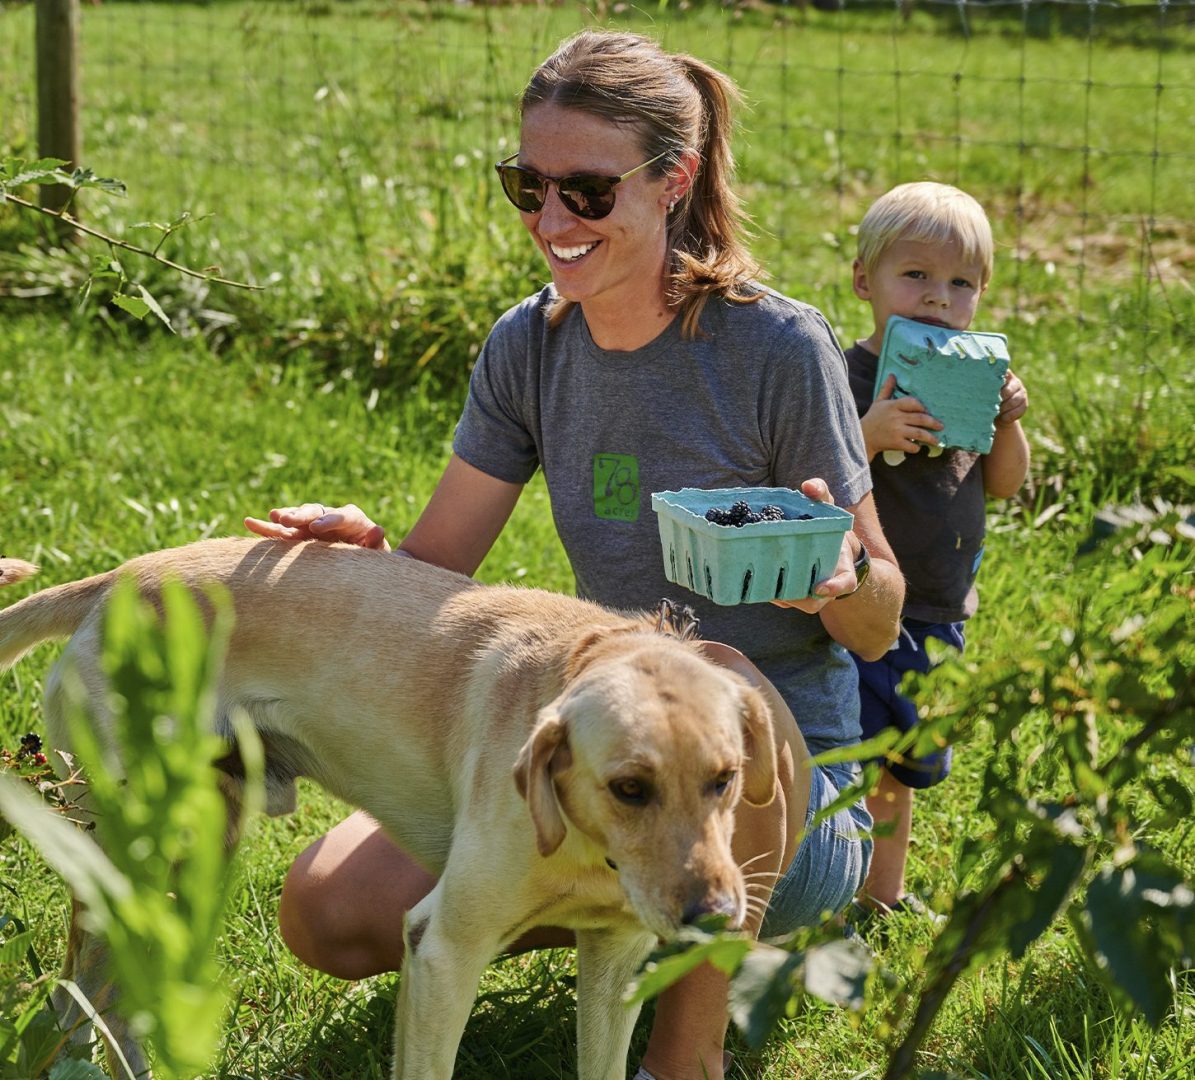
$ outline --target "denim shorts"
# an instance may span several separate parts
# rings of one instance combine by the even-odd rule
[[[857,762],[847,762],[823,766],[813,765],[805,834],[788,870],[776,885],[760,933],[761,937],[782,936],[801,926],[813,926],[844,909],[862,886],[870,863],[872,848],[871,832],[872,820],[862,800],[824,820],[814,830],[809,827],[817,811],[834,801],[844,787],[859,781],[861,769]]]

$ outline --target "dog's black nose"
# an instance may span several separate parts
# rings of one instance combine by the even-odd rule
[[[737,907],[731,898],[721,898],[711,902],[708,898],[703,900],[693,902],[686,906],[682,913],[682,925],[691,925],[701,918],[707,916],[723,916],[732,921],[738,913]]]

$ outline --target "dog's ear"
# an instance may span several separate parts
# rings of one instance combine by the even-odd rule
[[[554,772],[567,765],[567,725],[563,718],[551,707],[541,711],[537,724],[521,750],[514,768],[514,780],[520,795],[526,800],[536,833],[537,847],[542,856],[551,855],[565,839],[566,827],[556,794],[553,779]]]
[[[777,760],[771,711],[761,693],[753,687],[747,687],[743,693],[742,719],[746,757],[743,772],[743,799],[754,806],[767,806],[775,796],[777,781]]]
[[[592,658],[594,649],[606,639],[612,631],[607,627],[602,627],[585,632],[574,644],[565,661],[564,676],[565,685],[571,683],[580,673]]]

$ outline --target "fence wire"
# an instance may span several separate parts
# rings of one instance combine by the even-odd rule
[[[591,6],[307,0],[288,3],[124,3],[103,0],[82,8],[84,162],[131,184],[129,203],[94,208],[103,221],[132,223],[185,209],[216,215],[199,237],[259,280],[303,279],[317,292],[333,276],[377,292],[387,253],[412,244],[412,234],[470,232],[479,246],[511,244],[515,224],[495,189],[490,164],[514,148],[517,92],[532,69],[564,35],[596,21],[638,29],[717,64],[740,82],[749,104],[737,143],[741,178],[757,231],[756,249],[778,287],[821,304],[848,333],[859,315],[848,285],[853,227],[870,201],[895,182],[926,177],[955,183],[973,192],[990,209],[999,241],[997,278],[989,300],[992,320],[1049,318],[1075,337],[1076,355],[1112,324],[1133,329],[1141,356],[1159,331],[1172,332],[1190,311],[1195,247],[1195,7],[1192,3],[1002,2],[813,0],[811,4]],[[31,4],[0,3],[0,140],[6,152],[35,157]]]

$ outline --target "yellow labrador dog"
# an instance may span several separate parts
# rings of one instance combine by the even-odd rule
[[[428,564],[349,546],[244,539],[207,541],[134,559],[118,570],[36,593],[0,612],[0,670],[42,639],[71,636],[65,655],[81,675],[102,730],[104,691],[99,665],[103,602],[119,573],[129,573],[149,597],[169,575],[195,586],[219,582],[234,598],[236,623],[219,689],[217,731],[232,742],[231,714],[239,708],[251,718],[266,750],[267,811],[276,814],[294,809],[296,776],[306,776],[375,817],[399,845],[440,878],[436,888],[405,916],[406,953],[396,1018],[393,1077],[405,1080],[448,1080],[483,969],[504,948],[537,925],[573,928],[577,938],[579,1076],[584,1080],[622,1080],[636,1013],[622,1004],[621,993],[655,941],[704,913],[724,913],[741,924],[748,904],[743,874],[731,855],[733,811],[740,798],[764,806],[776,792],[776,757],[770,712],[762,696],[740,677],[706,659],[673,619],[625,615],[567,596],[525,588],[486,586]],[[102,948],[74,926],[65,972],[99,1000],[106,994]],[[46,723],[53,746],[67,748],[57,668],[47,685]],[[149,1070],[118,1017],[108,1016],[115,1039],[135,1069]],[[227,797],[238,800],[239,759],[234,745],[222,763]],[[0,584],[29,575],[33,566],[0,559]]]

